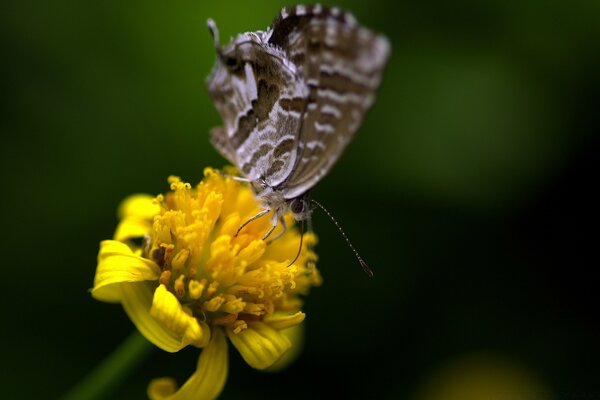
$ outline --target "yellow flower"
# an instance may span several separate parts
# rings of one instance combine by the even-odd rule
[[[302,302],[299,296],[307,293],[311,286],[319,285],[322,279],[314,265],[317,256],[311,251],[317,239],[312,233],[305,234],[301,251],[297,260],[291,265],[299,249],[300,233],[293,227],[269,245],[261,238],[269,228],[271,217],[265,216],[250,223],[234,236],[241,224],[262,209],[249,187],[206,168],[204,180],[195,188],[175,177],[169,178],[172,191],[154,198],[144,195],[131,196],[123,202],[119,210],[120,222],[112,239],[101,242],[92,296],[104,302],[120,302],[139,331],[151,342],[165,351],[176,352],[189,344],[203,349],[196,371],[179,390],[171,378],[156,379],[149,384],[148,393],[152,399],[207,399],[217,397],[224,386],[228,368],[227,337],[250,366],[259,369],[280,369],[294,351],[288,351],[301,336],[292,331],[298,329],[305,316],[301,311]],[[292,216],[286,215],[287,226],[293,226]],[[279,226],[274,235],[283,228]]]

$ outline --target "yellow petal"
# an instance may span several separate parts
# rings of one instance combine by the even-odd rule
[[[137,195],[132,195],[123,200],[119,206],[118,215],[120,219],[132,217],[139,219],[151,220],[153,216],[159,213],[160,207],[152,196],[145,194],[135,194]]]
[[[288,338],[291,343],[291,348],[277,361],[270,367],[265,370],[268,372],[278,372],[286,368],[298,358],[302,350],[304,342],[304,324],[300,324],[290,328],[279,331]]]
[[[128,246],[121,242],[110,240],[101,241],[100,250],[98,256],[98,264],[94,281],[94,286],[91,293],[93,297],[99,300],[109,302],[116,302],[120,301],[118,286],[123,283],[153,280],[157,280],[160,274],[160,268],[152,261],[135,255]]]
[[[177,386],[176,382],[173,378],[165,377],[153,379],[149,384],[147,389],[147,393],[148,397],[152,400],[160,400],[167,399],[177,391]]]
[[[174,294],[167,290],[165,285],[159,285],[154,294],[150,315],[172,332],[175,337],[179,337],[182,347],[192,344],[198,347],[202,347],[206,346],[210,338],[210,328],[204,323],[199,322],[191,313],[190,311],[184,308]]]
[[[200,355],[196,371],[180,389],[175,393],[176,386],[173,380],[169,378],[161,378],[153,380],[148,387],[148,395],[151,400],[187,400],[191,399],[202,400],[208,400],[216,398],[221,392],[224,386],[226,380],[228,369],[228,352],[227,343],[224,335],[220,329],[214,329],[211,341],[204,349]]]
[[[258,369],[264,369],[269,367],[282,357],[283,354],[290,348],[291,344],[288,338],[278,331],[261,322],[255,322],[250,324],[248,329],[242,331],[236,334],[228,328],[227,333],[230,340],[240,353],[246,362],[252,367]]]
[[[298,325],[305,320],[305,314],[302,312],[297,312],[297,313],[290,315],[276,313],[273,315],[265,318],[264,322],[274,329],[279,330],[290,328]]]
[[[129,217],[122,220],[119,224],[113,236],[114,239],[118,241],[126,241],[133,238],[139,238],[151,232],[152,226],[151,220],[144,219],[140,219],[135,217]]]
[[[181,337],[177,335],[160,322],[150,315],[154,291],[154,283],[146,282],[139,282],[137,283],[125,283],[118,285],[120,294],[121,302],[128,316],[140,332],[147,339],[158,347],[168,352],[176,352],[183,348]]]
[[[121,220],[114,234],[114,239],[120,241],[125,241],[134,238],[142,237],[150,232],[152,227],[152,218],[160,212],[160,207],[153,197],[143,194],[138,194],[126,198],[121,204],[119,208],[118,215]]]

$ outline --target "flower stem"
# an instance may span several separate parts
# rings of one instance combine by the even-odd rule
[[[145,360],[153,348],[152,344],[148,341],[136,330],[131,334],[109,355],[63,397],[62,400],[93,400],[107,398],[113,390],[131,374],[139,364]]]

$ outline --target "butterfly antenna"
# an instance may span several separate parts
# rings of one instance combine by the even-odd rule
[[[214,45],[216,50],[219,55],[221,54],[221,47],[219,39],[219,33],[215,21],[210,18],[207,21],[208,28],[211,35],[214,41]]]
[[[298,259],[301,253],[303,242],[303,238],[305,231],[305,227],[304,220],[301,220],[301,226],[300,243],[297,254],[293,260],[286,268],[292,266]]]
[[[365,273],[370,277],[373,277],[373,271],[363,259],[359,254],[352,244],[347,236],[344,231],[336,220],[328,210],[321,204],[311,198],[311,202],[323,210],[332,221],[338,229],[344,239],[358,260]]]

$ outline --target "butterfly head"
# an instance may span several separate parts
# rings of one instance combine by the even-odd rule
[[[228,45],[224,47],[221,46],[219,38],[219,32],[215,22],[211,19],[208,19],[207,24],[211,35],[213,39],[215,48],[220,64],[228,69],[238,69],[240,62],[235,46]]]
[[[211,35],[213,39],[218,58],[218,64],[223,67],[231,73],[242,72],[246,63],[256,63],[259,59],[264,58],[264,47],[267,46],[265,37],[266,33],[261,31],[244,33],[240,34],[229,43],[221,47],[219,39],[219,33],[216,24],[212,19],[208,19],[207,24]]]
[[[288,200],[288,205],[289,209],[295,221],[302,221],[306,220],[310,218],[312,213],[313,207],[307,193],[302,196]]]

